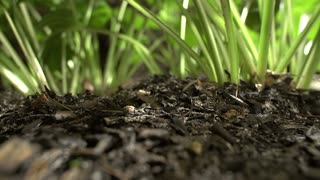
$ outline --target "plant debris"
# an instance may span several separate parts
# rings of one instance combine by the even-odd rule
[[[101,97],[86,93],[73,96],[69,94],[59,96],[49,90],[26,98],[3,91],[0,103],[0,179],[9,179],[105,179],[219,179],[223,180],[240,179],[320,179],[320,116],[319,93],[311,92],[307,95],[278,83],[266,88],[260,92],[252,85],[243,82],[239,85],[227,83],[222,87],[203,79],[188,79],[182,80],[169,76],[156,76],[130,89],[123,89],[110,96]]]

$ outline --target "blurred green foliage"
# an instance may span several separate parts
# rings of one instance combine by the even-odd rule
[[[150,74],[170,73],[181,77],[179,67],[182,49],[175,40],[153,21],[143,16],[130,6],[126,6],[126,1],[112,0],[14,0],[12,1],[2,1],[0,11],[0,29],[17,53],[23,63],[27,64],[32,81],[37,81],[35,77],[37,73],[28,64],[27,57],[8,23],[5,13],[7,11],[17,27],[18,31],[23,37],[23,44],[30,42],[31,49],[35,54],[48,79],[49,87],[60,93],[70,92],[74,93],[83,91],[82,83],[88,79],[95,88],[97,94],[115,90],[118,86],[127,81],[139,70],[142,65],[146,66]],[[182,0],[170,1],[140,0],[139,3],[152,12],[178,35],[181,29],[181,17],[184,13],[181,7]],[[248,11],[245,20],[250,36],[257,47],[259,44],[259,36],[261,24],[261,14],[260,5],[263,0],[234,0],[240,14],[248,7]],[[289,34],[288,41],[298,36],[301,17],[315,12],[318,5],[318,0],[291,0],[293,20],[288,29]],[[24,76],[16,64],[11,61],[13,55],[8,53],[2,42],[2,49],[0,53],[0,64],[2,68],[2,74],[8,70],[20,76]],[[198,54],[201,59],[205,57],[204,53],[200,50],[198,38],[191,28],[186,28],[185,43]],[[277,0],[275,14],[275,28],[283,27],[284,20],[287,16],[287,12],[282,9],[282,4],[286,0]],[[191,60],[186,62],[188,76],[203,74],[200,63],[186,55]],[[200,17],[194,15],[197,11],[194,6],[194,2],[191,0],[188,12],[195,21],[195,25],[204,28],[200,21]],[[308,35],[309,40],[314,40],[319,29],[320,20]],[[21,4],[26,5],[32,28],[25,22],[26,18],[22,11]],[[222,13],[216,2],[209,1],[215,13]],[[30,88],[29,94],[43,89],[41,82],[37,87]],[[277,30],[275,36],[281,39],[283,31]],[[281,43],[277,41],[276,46],[281,47]],[[8,77],[1,80],[7,81]],[[303,51],[300,47],[299,51]],[[121,13],[124,13],[122,18]]]

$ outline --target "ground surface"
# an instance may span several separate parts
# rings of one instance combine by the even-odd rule
[[[58,179],[173,179],[214,179],[225,180],[260,179],[295,180],[308,179],[320,179],[320,125],[319,108],[320,96],[316,93],[306,96],[291,90],[284,83],[280,83],[259,93],[255,88],[243,83],[239,86],[228,84],[219,88],[215,84],[202,80],[178,80],[172,77],[161,76],[145,82],[130,90],[123,90],[109,97],[97,97],[90,94],[57,96],[52,91],[24,99],[11,93],[2,92],[0,102],[0,179]]]

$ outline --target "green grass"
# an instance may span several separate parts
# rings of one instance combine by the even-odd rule
[[[263,1],[261,15],[262,13],[261,33],[260,31],[259,45],[258,50],[259,48],[258,54],[259,54],[257,62],[257,72],[258,82],[262,84],[264,84],[265,79],[265,75],[268,67],[268,58],[271,56],[268,56],[271,42],[272,29],[274,14],[275,4],[275,0],[269,0],[267,1]]]
[[[83,91],[82,84],[87,81],[92,84],[97,94],[104,94],[116,90],[118,86],[130,79],[141,66],[145,66],[150,75],[168,73],[181,77],[205,75],[211,80],[221,84],[229,81],[237,84],[241,80],[250,81],[263,88],[265,84],[266,73],[292,73],[297,88],[307,89],[315,72],[319,70],[319,42],[320,6],[317,0],[304,1],[296,0],[279,0],[257,1],[231,0],[210,1],[198,0],[190,1],[186,0],[165,2],[152,1],[142,4],[134,0],[124,0],[113,8],[103,0],[57,1],[46,0],[42,1],[2,2],[0,14],[0,41],[1,45],[0,58],[0,72],[3,76],[3,80],[7,81],[24,94],[31,94],[41,91],[46,85],[58,93],[77,93]],[[308,16],[309,20],[304,28],[299,28],[304,22],[300,22],[301,16]],[[310,50],[306,51],[306,44],[311,44]],[[163,66],[168,68],[170,72],[164,72]],[[107,46],[102,45],[107,42]]]
[[[128,21],[133,22],[137,22],[141,20],[148,22],[143,17],[133,16],[133,11],[127,9],[127,4],[124,0],[120,7],[113,10],[103,1],[92,1],[81,1],[80,5],[72,1],[63,2],[42,16],[35,10],[36,6],[28,2],[12,3],[8,8],[2,7],[6,21],[11,27],[5,31],[0,31],[0,39],[2,46],[2,57],[0,65],[0,72],[20,91],[25,94],[31,94],[43,90],[44,86],[48,86],[57,93],[73,93],[81,92],[84,81],[89,81],[95,88],[95,93],[100,94],[108,93],[113,91],[122,83],[128,80],[143,63],[151,74],[160,74],[161,70],[151,54],[151,52],[142,42],[145,37],[144,32],[148,28],[146,22],[139,28],[130,25]],[[108,39],[109,45],[109,49],[103,49],[99,43],[99,36],[103,36]],[[100,57],[99,51],[103,51],[108,52],[106,57]],[[23,51],[23,55],[18,54],[19,49]],[[116,15],[111,17],[111,13]]]
[[[314,42],[310,50],[317,49],[317,40],[316,36],[309,35],[313,32],[319,31],[319,9],[320,5],[313,1],[308,3],[308,8],[313,7],[313,12],[309,14],[301,12],[300,16],[307,14],[311,17],[307,25],[301,33],[297,33],[297,21],[294,32],[288,30],[287,26],[285,32],[280,28],[293,22],[292,17],[292,5],[290,1],[284,1],[281,7],[285,7],[286,10],[279,10],[278,14],[282,14],[281,19],[275,15],[276,5],[275,0],[265,1],[259,1],[258,6],[261,23],[257,23],[260,27],[260,32],[251,32],[254,36],[249,34],[250,27],[241,20],[237,9],[233,0],[225,1],[215,1],[210,3],[207,1],[195,0],[193,4],[189,5],[193,7],[192,11],[182,9],[183,16],[187,17],[186,21],[190,24],[183,27],[192,29],[193,34],[201,51],[204,57],[189,56],[199,63],[204,73],[212,80],[222,83],[228,81],[238,83],[240,79],[250,80],[264,87],[267,70],[277,73],[289,73],[290,67],[292,72],[298,72],[292,76],[296,77],[297,88],[307,89],[310,83],[309,80],[316,71],[318,64],[318,55],[311,52],[301,57],[306,65],[294,67],[296,57],[299,48],[304,48],[304,42]],[[189,50],[193,47],[180,41],[177,34],[172,28],[168,28],[157,16],[133,0],[127,0],[135,9],[154,22],[176,40],[184,51],[185,54],[192,54]],[[225,78],[224,69],[230,73],[230,79]],[[253,42],[253,37],[258,37],[258,42]],[[286,42],[289,36],[291,42]],[[279,27],[274,27],[279,23]],[[282,31],[279,35],[278,31]]]

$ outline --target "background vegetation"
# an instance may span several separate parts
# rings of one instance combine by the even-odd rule
[[[320,53],[320,3],[316,0],[303,1],[299,0],[220,0],[215,1],[197,0],[190,1],[186,0],[167,1],[145,0],[138,1],[130,0],[41,0],[17,1],[2,1],[0,13],[0,41],[1,45],[0,56],[0,69],[2,86],[6,88],[13,86],[25,94],[31,94],[42,90],[45,85],[58,93],[75,93],[83,91],[84,87],[94,87],[95,93],[102,94],[114,91],[118,86],[127,81],[138,72],[152,74],[171,74],[181,77],[203,75],[221,84],[227,81],[238,83],[240,79],[254,82],[262,88],[266,85],[266,77],[272,73],[291,73],[295,79],[295,85],[299,88],[308,88],[313,74],[319,69]]]

